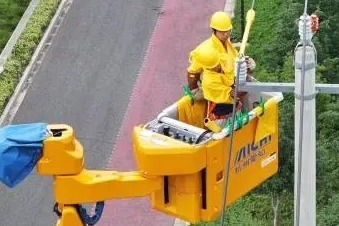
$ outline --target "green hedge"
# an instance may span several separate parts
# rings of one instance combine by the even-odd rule
[[[35,11],[27,24],[26,28],[21,35],[14,47],[11,57],[7,61],[4,66],[4,70],[0,78],[0,113],[2,113],[9,99],[13,93],[25,69],[29,63],[31,58],[43,35],[58,7],[60,0],[41,0]]]
[[[12,33],[15,29],[20,19],[21,18],[30,2],[30,0],[0,0],[0,51],[2,51],[10,37]]]

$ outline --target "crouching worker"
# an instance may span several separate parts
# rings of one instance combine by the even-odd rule
[[[212,48],[202,46],[196,53],[195,57],[196,63],[200,64],[203,69],[202,82],[201,86],[204,99],[207,100],[207,114],[205,120],[205,126],[214,132],[220,132],[221,128],[225,126],[227,119],[231,117],[233,108],[234,99],[235,83],[234,70],[235,64],[233,59],[228,59],[228,55],[220,53]],[[240,111],[242,107],[241,101],[237,98],[236,107],[236,112]]]

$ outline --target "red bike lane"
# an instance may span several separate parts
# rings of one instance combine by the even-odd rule
[[[110,158],[108,162],[107,169],[121,171],[131,171],[136,170],[135,161],[133,154],[131,134],[134,126],[148,121],[155,118],[162,109],[173,103],[182,96],[181,85],[186,83],[186,68],[188,64],[188,57],[190,50],[202,41],[210,36],[209,19],[214,11],[223,9],[225,2],[218,0],[188,0],[184,1],[180,0],[165,0],[146,52],[141,69],[133,89],[131,97],[126,111]],[[106,201],[103,216],[97,225],[104,226],[173,226],[174,222],[174,217],[169,216],[155,210],[151,209],[149,198],[134,198]]]

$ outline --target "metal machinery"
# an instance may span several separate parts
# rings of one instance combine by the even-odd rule
[[[37,165],[38,174],[53,176],[54,180],[55,211],[60,215],[57,226],[79,226],[96,224],[100,217],[98,213],[92,218],[85,214],[80,204],[97,202],[97,211],[102,211],[103,200],[143,196],[150,196],[152,207],[160,211],[194,223],[202,221],[211,221],[220,216],[222,207],[222,196],[225,177],[224,173],[225,161],[228,152],[231,156],[228,192],[226,200],[228,206],[276,173],[278,168],[278,102],[283,99],[281,93],[261,93],[262,103],[250,110],[246,116],[241,118],[234,128],[234,146],[230,153],[227,149],[229,141],[230,126],[219,133],[214,133],[201,126],[196,125],[203,119],[200,111],[204,112],[204,102],[192,104],[189,97],[185,96],[159,114],[157,118],[143,125],[135,127],[133,133],[133,148],[138,170],[134,172],[125,172],[90,170],[84,169],[84,158],[82,145],[77,141],[72,126],[60,124],[47,126],[53,135],[43,140],[43,153]],[[250,93],[247,97],[247,106],[251,106],[259,96]]]

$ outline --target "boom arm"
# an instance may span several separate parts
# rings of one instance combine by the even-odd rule
[[[111,199],[146,196],[155,191],[161,189],[163,181],[160,177],[148,177],[140,171],[130,172],[88,170],[83,167],[83,149],[80,143],[75,139],[73,129],[67,125],[49,125],[49,129],[53,135],[48,138],[44,141],[43,157],[38,161],[37,170],[40,175],[49,175],[54,176],[54,193],[57,204],[56,210],[61,217],[56,226],[83,226],[85,223],[79,215],[77,208],[78,203],[91,203]]]
[[[84,169],[80,174],[72,176],[56,176],[54,181],[55,191],[55,198],[58,203],[68,204],[85,203],[97,202],[99,200],[104,200],[146,196],[153,192],[162,188],[162,181],[160,177],[148,178],[139,171],[129,172],[105,171],[88,170]]]
[[[151,178],[147,178],[138,171],[132,172],[124,172],[122,173],[114,171],[97,171],[84,169],[80,174],[72,176],[56,176],[54,180],[55,196],[61,215],[61,217],[57,225],[60,226],[83,226],[85,222],[79,215],[77,208],[79,208],[78,203],[91,203],[98,202],[98,200],[105,200],[123,198],[146,196],[153,192],[162,188],[162,181],[160,177]]]

